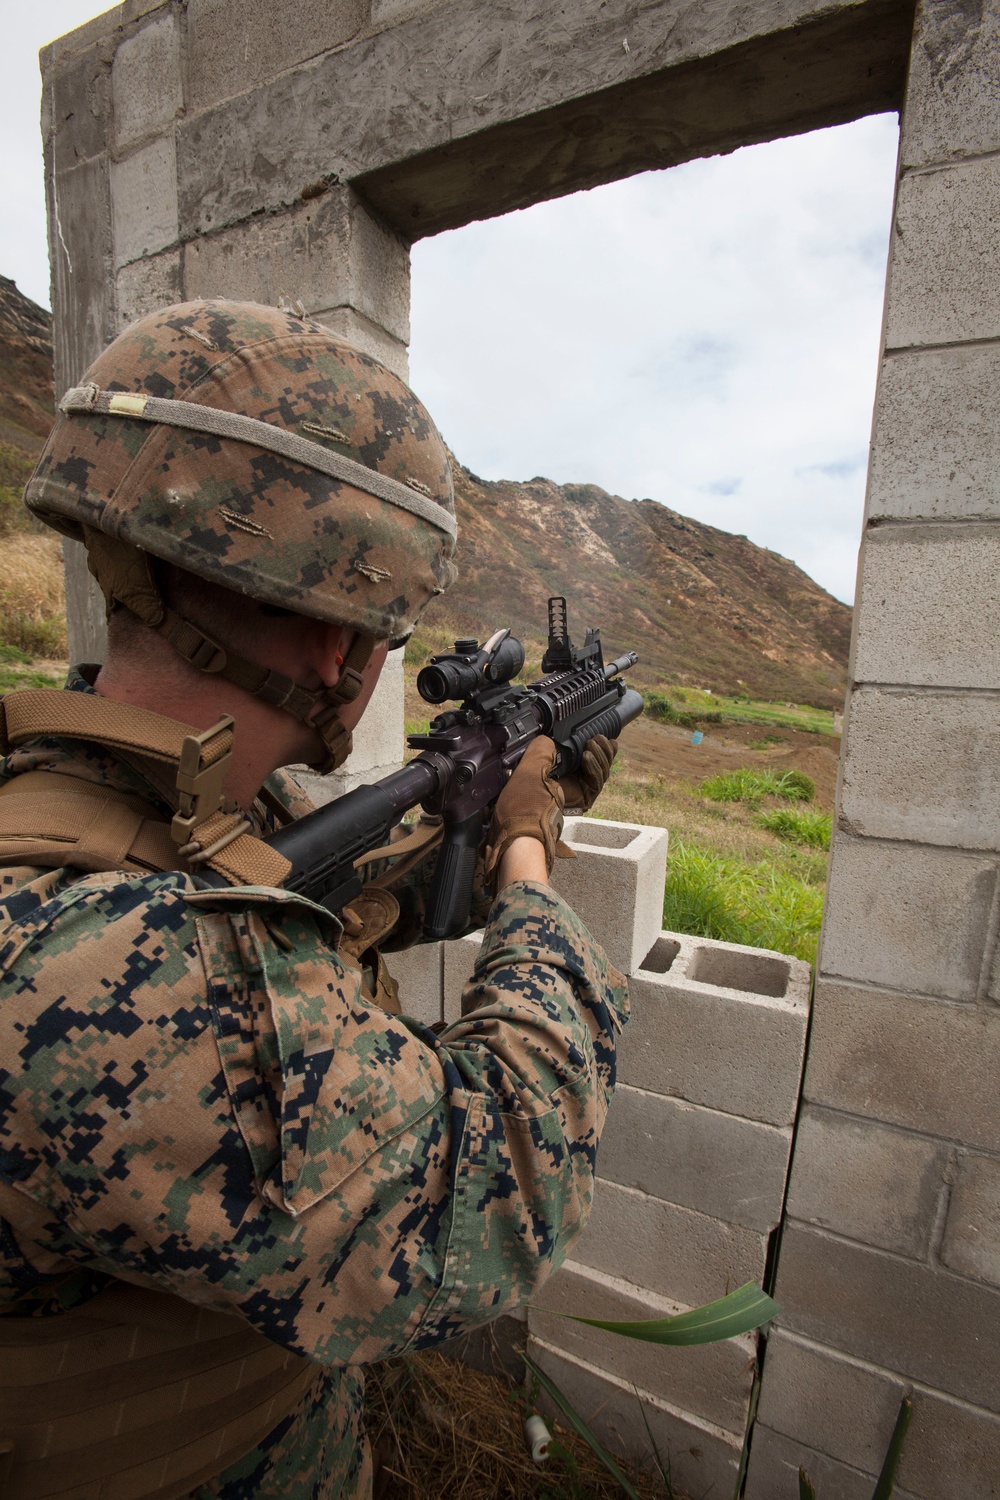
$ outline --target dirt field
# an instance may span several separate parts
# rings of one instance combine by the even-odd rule
[[[622,738],[620,754],[625,767],[640,776],[660,775],[667,778],[696,784],[708,777],[746,766],[780,772],[794,768],[805,771],[816,783],[816,805],[833,810],[841,738],[757,724],[705,725],[702,744],[693,746],[691,730],[662,724],[645,717],[628,726]],[[777,742],[764,749],[749,749],[769,736]]]

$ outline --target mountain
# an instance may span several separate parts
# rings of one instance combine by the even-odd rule
[[[852,612],[788,559],[736,536],[681,515],[654,500],[626,500],[589,484],[558,485],[541,477],[526,483],[485,481],[455,463],[456,498],[459,521],[458,584],[426,610],[417,642],[441,650],[445,635],[486,636],[495,625],[509,625],[529,646],[529,661],[542,653],[548,596],[562,593],[568,600],[571,636],[581,642],[587,625],[598,625],[611,655],[629,648],[640,651],[637,680],[681,683],[750,697],[841,707],[845,691]]]
[[[54,410],[52,359],[51,314],[20,293],[12,280],[0,275],[0,485],[22,485],[30,473],[53,420]]]
[[[539,661],[544,644],[547,598],[555,593],[567,596],[572,637],[581,641],[587,625],[598,625],[613,655],[632,647],[641,653],[636,681],[681,683],[760,698],[840,706],[844,697],[851,613],[792,562],[747,540],[685,517],[653,500],[625,500],[590,484],[559,485],[540,477],[527,483],[485,481],[455,462],[459,582],[426,611],[415,644],[417,653],[443,649],[453,636],[488,635],[497,624],[509,625],[526,643],[530,660]],[[30,472],[53,417],[51,315],[22,295],[11,280],[0,276],[0,487],[21,486]]]

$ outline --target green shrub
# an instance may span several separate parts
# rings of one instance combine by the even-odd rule
[[[649,690],[644,693],[647,714],[658,722],[666,723],[685,728],[694,729],[700,724],[709,723],[718,724],[723,722],[723,714],[716,710],[681,708],[666,694],[656,690]]]
[[[781,789],[778,794],[792,800],[811,801],[815,795],[815,784],[812,778],[806,773],[797,769],[792,769],[782,774],[780,778]]]
[[[781,952],[813,962],[815,957],[823,903],[823,890],[765,862],[749,864],[674,841],[668,859],[664,906],[665,929]]]
[[[705,780],[700,787],[702,795],[713,801],[745,803],[755,807],[765,796],[775,796],[791,801],[808,800],[815,792],[814,782],[802,772],[792,770],[779,774],[769,770],[744,767],[729,773],[723,773]]]
[[[778,808],[761,813],[754,819],[757,825],[788,841],[814,848],[829,849],[832,829],[832,815],[819,809],[793,808]]]

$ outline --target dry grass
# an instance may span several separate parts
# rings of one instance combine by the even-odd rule
[[[524,1392],[508,1388],[501,1380],[432,1351],[371,1368],[366,1375],[366,1423],[376,1462],[375,1500],[535,1500],[622,1500],[623,1492],[582,1439],[549,1422],[554,1440],[548,1461],[535,1465],[524,1447],[523,1422],[526,1410]],[[667,1492],[661,1481],[621,1465],[642,1500],[663,1500]]]
[[[0,538],[0,645],[14,647],[30,655],[51,658],[62,657],[66,651],[65,600],[61,543],[55,534],[40,534],[29,530],[13,529]]]

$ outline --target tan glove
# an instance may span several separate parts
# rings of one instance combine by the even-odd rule
[[[585,812],[589,810],[608,781],[619,743],[602,735],[597,735],[587,742],[579,769],[575,774],[562,778],[559,783],[564,793],[564,805],[566,809]]]
[[[557,853],[571,853],[559,843],[563,824],[564,795],[562,783],[550,777],[558,755],[553,740],[540,735],[532,741],[497,800],[485,850],[485,876],[490,887],[495,890],[499,863],[510,844],[518,837],[531,837],[540,841],[545,849],[547,869],[550,873]]]

